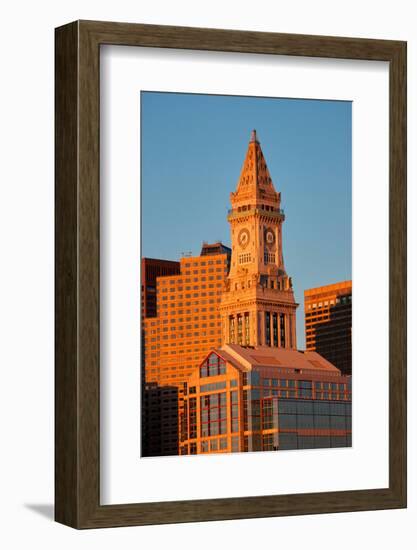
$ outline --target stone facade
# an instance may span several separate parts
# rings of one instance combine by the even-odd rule
[[[230,270],[222,296],[220,308],[223,344],[234,344],[256,346],[263,345],[296,349],[296,324],[295,315],[297,306],[295,302],[291,279],[286,272],[283,258],[282,225],[285,219],[284,213],[281,207],[281,195],[275,189],[255,131],[253,131],[236,190],[231,196],[231,209],[228,216],[231,230],[232,256]]]

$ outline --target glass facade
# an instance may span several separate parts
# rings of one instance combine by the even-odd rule
[[[215,376],[217,376],[221,374],[225,374],[226,370],[226,365],[223,359],[222,359],[216,354],[212,352],[207,359],[200,367],[200,378]]]
[[[273,367],[252,367],[252,370],[243,372],[226,366],[226,361],[213,352],[196,372],[196,377],[185,391],[185,408],[188,418],[187,435],[183,440],[183,452],[190,454],[197,453],[275,451],[279,450],[342,447],[351,447],[351,380],[332,372],[328,374],[322,371],[311,378],[299,368]],[[274,328],[274,317],[270,315],[270,326]],[[218,376],[214,381],[204,380],[211,376]],[[277,314],[277,329],[279,329],[279,318]],[[321,375],[321,380],[313,379]]]
[[[226,394],[227,393],[223,392],[200,397],[200,413],[201,437],[223,434],[225,434],[227,430]]]

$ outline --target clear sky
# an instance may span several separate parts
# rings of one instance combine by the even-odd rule
[[[300,305],[297,311],[297,342],[300,349],[305,347],[303,297],[304,289],[351,279],[351,102],[141,92],[141,127],[142,256],[178,260],[185,251],[198,256],[203,241],[214,242],[219,240],[230,246],[230,235],[226,212],[230,205],[229,194],[236,188],[252,129],[256,130],[276,191],[280,191],[286,219],[283,225],[283,248],[286,271],[292,277],[296,300]]]

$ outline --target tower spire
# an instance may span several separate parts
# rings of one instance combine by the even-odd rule
[[[279,193],[276,192],[261,148],[256,129],[251,130],[250,139],[238,182],[236,190],[231,196],[232,206],[243,201],[246,205],[248,200],[254,204],[260,201],[269,201],[271,205],[280,202]]]

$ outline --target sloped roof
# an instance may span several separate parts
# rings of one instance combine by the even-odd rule
[[[256,348],[244,347],[234,344],[227,344],[215,351],[225,359],[235,365],[239,365],[242,370],[250,370],[255,367],[282,367],[288,369],[304,370],[335,374],[340,373],[339,369],[316,352],[295,350],[262,346]]]
[[[256,134],[256,130],[253,130],[241,171],[236,191],[237,196],[241,191],[245,192],[251,189],[254,195],[259,197],[262,192],[269,191],[274,194],[276,193],[267,165],[259,142]]]

